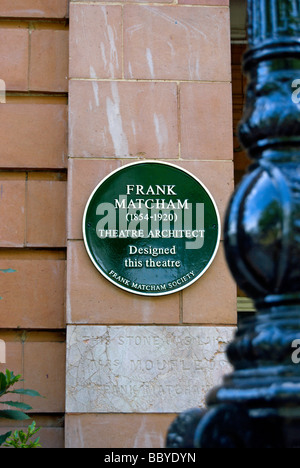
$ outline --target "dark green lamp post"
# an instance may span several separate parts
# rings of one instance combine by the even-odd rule
[[[243,118],[239,127],[239,137],[252,162],[247,173],[234,194],[228,208],[224,232],[226,258],[229,267],[239,287],[254,300],[257,311],[253,318],[244,320],[227,350],[227,356],[233,367],[233,372],[224,378],[222,386],[212,389],[207,398],[207,410],[202,412],[196,408],[181,414],[170,427],[167,438],[167,447],[232,448],[283,448],[300,447],[300,365],[299,360],[300,348],[300,101],[297,89],[300,85],[300,0],[248,0],[248,32],[249,48],[243,58],[243,67],[248,80],[246,103]]]

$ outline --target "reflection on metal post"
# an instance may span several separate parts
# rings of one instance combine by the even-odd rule
[[[225,251],[228,265],[239,287],[254,300],[257,312],[251,319],[247,318],[239,328],[233,341],[227,349],[227,355],[234,368],[233,372],[225,377],[221,386],[212,390],[207,397],[207,411],[201,412],[197,409],[181,414],[169,428],[166,444],[168,448],[180,447],[207,448],[285,448],[300,447],[300,98],[300,0],[248,0],[248,30],[249,48],[243,58],[243,67],[248,79],[247,95],[243,118],[239,127],[239,137],[252,162],[247,173],[234,194],[228,208],[225,226]]]

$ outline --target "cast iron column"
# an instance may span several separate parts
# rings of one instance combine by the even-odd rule
[[[249,48],[243,58],[243,67],[248,79],[247,99],[239,131],[240,140],[252,161],[247,174],[235,192],[229,205],[224,229],[226,258],[230,269],[238,285],[255,303],[257,312],[253,318],[245,320],[239,328],[233,341],[227,349],[227,356],[233,367],[232,373],[226,376],[221,387],[213,389],[207,397],[207,410],[202,412],[196,408],[180,415],[171,426],[167,438],[167,447],[232,448],[283,448],[300,447],[300,348],[300,287],[300,95],[297,91],[300,85],[300,0],[248,0],[248,32]]]

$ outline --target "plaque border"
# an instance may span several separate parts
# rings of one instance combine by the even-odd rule
[[[106,279],[115,286],[129,293],[149,297],[159,297],[177,293],[190,286],[200,279],[209,268],[214,260],[219,249],[221,236],[221,224],[219,211],[216,203],[211,193],[203,183],[193,174],[189,171],[175,164],[166,161],[152,160],[144,160],[126,164],[112,171],[99,182],[92,192],[86,204],[84,211],[82,223],[83,241],[88,255],[94,266],[101,274]],[[202,186],[209,196],[214,207],[216,214],[218,225],[218,234],[215,248],[210,260],[206,266],[201,272],[201,273],[186,284],[174,290],[154,293],[130,289],[116,282],[102,270],[94,259],[87,242],[85,230],[87,210],[94,195],[100,186],[113,175],[129,167],[144,164],[160,164],[175,168],[176,169],[185,173],[191,177],[201,186]]]

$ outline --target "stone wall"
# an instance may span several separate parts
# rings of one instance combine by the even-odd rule
[[[163,447],[167,427],[177,413],[192,406],[203,405],[206,391],[219,381],[228,368],[224,355],[224,347],[230,338],[236,321],[236,289],[225,264],[221,243],[217,256],[207,272],[193,285],[175,294],[155,298],[135,295],[117,288],[100,275],[89,259],[83,243],[82,216],[89,196],[101,180],[114,170],[134,161],[151,160],[166,161],[188,170],[204,183],[214,198],[223,221],[225,208],[233,188],[233,152],[229,1],[182,1],[138,2],[99,2],[71,1],[70,6],[70,51],[68,201],[67,319],[67,390],[66,445],[70,447]],[[158,348],[149,342],[149,336],[162,344]],[[166,336],[171,340],[168,346]]]
[[[191,172],[208,188],[216,203],[223,223],[225,211],[234,183],[232,123],[232,107],[229,0],[132,1],[2,0],[0,8],[0,272],[0,331],[1,359],[5,343],[6,364],[0,363],[0,372],[8,368],[24,378],[23,387],[38,389],[45,399],[25,398],[33,407],[32,416],[41,428],[41,442],[44,448],[75,447],[137,447],[158,448],[164,446],[167,428],[178,412],[191,406],[204,405],[205,394],[229,370],[223,351],[236,324],[236,289],[225,264],[222,242],[211,266],[196,283],[177,293],[153,298],[124,292],[103,278],[91,263],[83,244],[82,219],[85,205],[95,186],[114,170],[134,161],[153,160],[169,162]],[[23,424],[0,420],[0,434]],[[234,55],[235,94],[239,95],[238,56]]]

